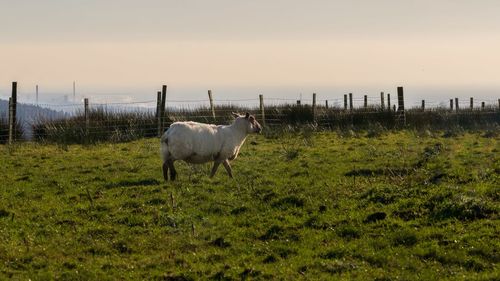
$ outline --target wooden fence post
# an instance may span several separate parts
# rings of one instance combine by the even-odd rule
[[[9,144],[11,144],[16,141],[16,137],[17,117],[17,82],[12,82],[12,95],[10,99],[9,114]]]
[[[384,97],[384,92],[382,92],[380,93],[381,103],[381,109],[383,110],[385,108]]]
[[[473,97],[470,97],[470,110],[472,111],[474,106],[473,105]]]
[[[368,104],[367,99],[367,95],[364,95],[364,108],[366,111]]]
[[[398,110],[397,108],[398,113],[397,115],[398,121],[400,124],[401,125],[406,125],[406,119],[404,103],[404,94],[403,87],[399,86],[401,87],[397,87],[398,103]]]
[[[459,109],[459,99],[457,98],[455,98],[455,103],[456,111],[460,110]]]
[[[312,112],[314,122],[316,119],[316,93],[313,93],[312,108]]]
[[[348,104],[347,98],[347,94],[344,94],[344,110],[348,111],[347,110]]]
[[[397,87],[398,101],[398,111],[403,111],[405,110],[404,105],[404,98],[403,87]]]
[[[12,141],[16,141],[17,137],[16,134],[17,134],[16,130],[17,124],[17,82],[12,82],[12,94],[11,98],[12,114],[11,120],[12,124],[12,133],[11,131],[12,137]]]
[[[158,118],[160,112],[161,100],[161,91],[157,91],[157,99],[156,110],[155,117]]]
[[[349,103],[350,109],[352,112],[353,108],[353,98],[352,93],[349,93]]]
[[[161,95],[162,95],[161,99],[160,114],[161,122],[160,132],[160,136],[162,135],[165,127],[166,111],[166,101],[167,85],[162,85],[162,90]]]
[[[393,111],[396,112],[396,105],[393,105]]]
[[[450,110],[453,111],[453,99],[450,99]]]
[[[296,104],[300,106],[301,104],[301,100],[297,100],[296,103]]]
[[[422,100],[421,107],[422,111],[425,111],[425,100]]]
[[[161,110],[162,99],[162,95],[161,91],[158,91],[157,94],[157,106],[156,110],[157,128],[157,133],[158,137],[161,137],[162,132],[161,131]]]
[[[391,110],[390,95],[388,92],[387,97],[387,106],[389,112]]]
[[[210,105],[211,110],[213,119],[215,120],[216,119],[214,103],[213,102],[212,91],[210,90],[208,90],[208,94]]]
[[[85,122],[89,121],[88,120],[89,114],[89,102],[88,98],[84,98],[84,114]]]
[[[13,110],[12,97],[9,97],[9,102],[8,107],[9,105],[8,112],[9,131],[8,139],[8,143],[10,146],[13,142],[13,132],[15,128],[14,129],[13,122]]]
[[[12,96],[13,114],[13,123],[15,127],[17,123],[17,82],[12,82]],[[14,132],[14,141],[16,137],[15,131]]]
[[[500,99],[498,99],[498,108],[500,111]]]
[[[325,107],[327,110],[329,106],[328,105],[328,100],[325,100]]]
[[[265,116],[264,101],[263,94],[261,94],[259,95],[260,107],[262,122],[262,126],[266,127],[265,126]]]
[[[482,110],[486,109],[485,108],[485,102],[482,102],[481,105]]]
[[[88,98],[84,98],[84,111],[85,129],[85,137],[88,144],[89,134],[89,102]]]

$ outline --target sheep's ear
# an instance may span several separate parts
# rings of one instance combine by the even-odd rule
[[[233,112],[230,114],[232,114],[234,118],[237,118],[241,116],[237,113]]]
[[[246,111],[245,117],[247,120],[250,116],[251,115],[247,112]]]

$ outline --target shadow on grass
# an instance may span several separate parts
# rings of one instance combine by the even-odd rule
[[[362,169],[354,169],[345,173],[344,175],[347,176],[363,176],[367,177],[374,176],[403,176],[408,175],[411,171],[410,169],[406,168],[393,168],[395,169],[387,168],[370,169],[364,168],[360,168]]]
[[[161,184],[158,180],[154,179],[145,179],[141,180],[127,180],[114,183],[107,184],[103,187],[108,188],[126,187],[141,186],[153,186]]]

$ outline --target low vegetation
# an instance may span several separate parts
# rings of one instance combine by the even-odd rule
[[[179,164],[180,176],[177,182],[163,183],[158,139],[144,139],[123,143],[108,143],[96,145],[44,145],[28,143],[0,147],[0,279],[43,280],[114,280],[118,279],[179,280],[263,280],[284,279],[323,280],[497,280],[500,275],[500,222],[500,148],[497,130],[487,132],[441,131],[361,131],[315,132],[314,126],[292,131],[273,131],[257,136],[250,136],[233,166],[234,181],[220,170],[214,179],[208,179],[210,165],[194,166]]]
[[[146,111],[138,111],[130,112],[124,111],[108,110],[104,108],[96,108],[89,111],[86,120],[84,112],[77,112],[74,116],[66,118],[47,120],[41,119],[32,125],[34,141],[65,144],[81,143],[79,144],[88,144],[102,142],[122,142],[135,140],[146,137],[152,137],[158,135],[157,122],[154,113]]]
[[[4,144],[8,143],[9,137],[9,123],[8,119],[3,117],[0,114],[0,144]],[[23,139],[23,131],[22,127],[20,123],[17,123],[13,137],[15,139]]]
[[[500,111],[493,107],[487,107],[482,110],[473,110],[463,109],[459,111],[452,111],[442,108],[423,111],[419,109],[411,109],[406,111],[406,123],[399,113],[392,110],[383,110],[378,107],[358,108],[348,111],[338,108],[327,108],[320,106],[315,111],[315,119],[310,105],[278,105],[265,107],[266,125],[275,127],[312,125],[318,128],[333,130],[369,130],[373,137],[385,130],[401,129],[436,130],[447,130],[451,128],[470,130],[477,130],[496,129],[500,124]],[[82,111],[71,117],[45,119],[40,117],[32,126],[33,139],[38,142],[66,144],[92,144],[102,142],[118,142],[129,141],[158,135],[158,119],[154,111],[137,110],[127,111],[98,107],[90,109],[87,122]],[[162,120],[166,126],[176,121],[196,121],[205,123],[228,124],[232,118],[230,112],[252,112],[262,124],[262,117],[258,108],[247,108],[235,106],[217,106],[215,110],[216,114],[214,119],[211,109],[206,107],[170,109]]]

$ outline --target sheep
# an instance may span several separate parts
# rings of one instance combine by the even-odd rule
[[[161,137],[161,152],[163,160],[163,174],[165,181],[168,181],[168,172],[170,168],[170,178],[173,182],[176,178],[177,173],[174,166],[174,162],[178,160],[182,160],[188,163],[199,164],[214,161],[213,167],[211,171],[210,178],[214,176],[220,164],[223,164],[229,177],[233,178],[232,170],[229,161],[236,159],[240,149],[249,133],[260,133],[262,129],[261,125],[256,121],[255,117],[247,112],[245,116],[232,112],[235,119],[231,125],[216,125],[193,122],[174,122],[169,128]]]

